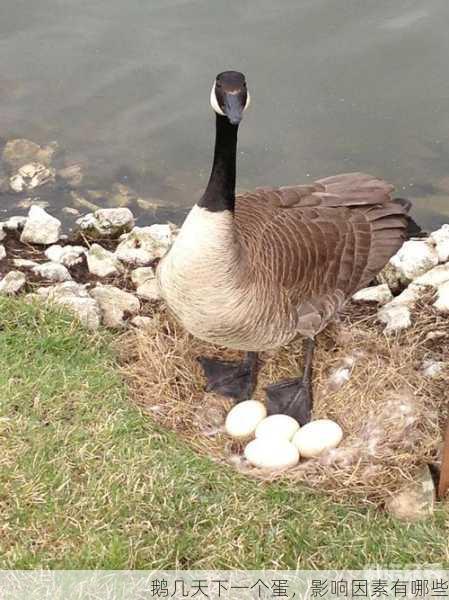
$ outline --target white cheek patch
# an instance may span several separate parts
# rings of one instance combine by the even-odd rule
[[[225,114],[220,107],[217,100],[215,92],[215,81],[212,87],[210,98],[210,103],[214,111],[219,114],[223,116],[225,116]]]
[[[251,98],[249,92],[247,92],[247,97],[244,109],[242,110],[246,111],[248,107],[249,107],[251,102]]]

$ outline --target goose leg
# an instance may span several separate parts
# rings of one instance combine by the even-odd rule
[[[207,379],[206,392],[211,391],[226,396],[234,398],[237,402],[241,402],[250,398],[256,385],[257,377],[258,360],[256,352],[247,352],[243,361],[239,362],[221,361],[205,357],[198,358]]]
[[[265,388],[267,395],[267,410],[269,415],[274,414],[286,414],[296,419],[302,426],[311,420],[311,412],[313,404],[312,384],[311,380],[312,374],[312,367],[315,344],[314,339],[307,338],[304,343],[304,369],[302,378],[285,379],[270,385]]]

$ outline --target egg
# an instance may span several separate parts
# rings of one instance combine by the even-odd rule
[[[302,457],[308,458],[317,457],[324,451],[337,447],[343,438],[343,432],[340,426],[334,421],[327,419],[319,419],[310,422],[303,426],[293,437],[292,442],[298,449]]]
[[[254,400],[246,400],[235,405],[228,414],[225,423],[225,429],[228,434],[234,438],[240,439],[244,439],[253,434],[260,421],[265,418],[267,413],[265,405],[261,402]]]
[[[254,466],[262,469],[273,470],[280,470],[295,466],[299,460],[299,452],[295,445],[289,441],[281,438],[261,437],[249,442],[245,448],[244,453],[245,458]]]
[[[270,437],[281,438],[290,441],[299,428],[299,423],[293,418],[284,414],[274,414],[263,419],[258,425],[255,431],[255,438],[261,438]]]

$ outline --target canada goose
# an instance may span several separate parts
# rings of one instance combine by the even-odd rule
[[[258,188],[254,192],[235,195],[237,130],[250,99],[244,75],[235,71],[226,71],[217,76],[212,88],[210,102],[216,114],[216,138],[212,171],[204,194],[188,215],[172,247],[159,264],[157,275],[162,295],[170,310],[192,335],[212,343],[247,352],[242,363],[222,362],[206,358],[200,359],[208,381],[207,389],[233,397],[239,401],[250,397],[257,378],[257,352],[286,345],[298,335],[305,337],[305,364],[302,378],[286,380],[267,386],[268,412],[290,414],[302,424],[310,420],[312,401],[311,379],[314,338],[335,316],[348,298],[370,282],[402,244],[407,227],[408,202],[391,200],[392,185],[364,173],[347,173],[319,180],[311,184],[277,188]]]

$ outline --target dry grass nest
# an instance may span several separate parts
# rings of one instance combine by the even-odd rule
[[[332,418],[342,426],[346,436],[339,447],[316,458],[302,461],[298,466],[287,471],[267,474],[248,465],[242,456],[244,445],[229,438],[222,427],[232,401],[203,391],[205,382],[197,358],[202,355],[219,357],[229,360],[242,358],[239,353],[214,347],[191,337],[170,317],[162,306],[153,306],[149,316],[153,316],[151,324],[145,330],[129,330],[118,341],[123,372],[136,402],[152,415],[155,420],[183,437],[198,451],[220,462],[229,463],[249,476],[268,480],[287,479],[329,494],[336,500],[358,500],[379,505],[414,476],[422,465],[438,462],[442,444],[442,432],[448,417],[449,383],[449,320],[434,312],[428,297],[415,306],[413,327],[393,337],[385,335],[376,320],[376,306],[350,304],[339,321],[318,337],[314,373],[314,418]],[[265,400],[264,386],[279,379],[297,376],[302,362],[302,344],[300,339],[284,349],[262,353],[258,384],[254,398]],[[332,373],[342,365],[351,369],[350,380],[337,390],[332,383]],[[443,370],[435,377],[423,376],[422,363],[428,359],[444,361]]]

